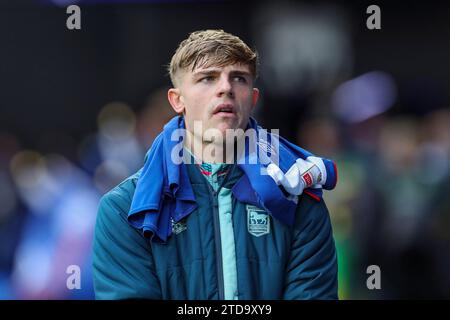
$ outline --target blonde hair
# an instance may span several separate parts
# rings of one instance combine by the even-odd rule
[[[198,67],[206,67],[215,66],[222,67],[236,63],[240,63],[248,66],[255,80],[257,76],[259,60],[257,52],[251,49],[238,37],[222,30],[202,30],[190,33],[189,37],[180,43],[168,66],[168,70],[173,86],[177,85],[176,75],[181,70],[185,70],[189,68],[193,71]]]

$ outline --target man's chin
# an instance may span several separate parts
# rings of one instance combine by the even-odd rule
[[[233,131],[239,128],[238,123],[225,121],[222,121],[214,125],[214,129],[215,128],[218,130],[225,136],[225,135],[228,129]]]

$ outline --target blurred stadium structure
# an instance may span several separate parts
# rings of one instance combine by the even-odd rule
[[[67,31],[65,7],[69,1],[5,1],[0,4],[0,299],[92,299],[91,242],[98,201],[102,194],[142,166],[145,153],[154,138],[173,114],[166,99],[166,90],[170,84],[164,68],[179,42],[191,31],[209,28],[220,28],[238,35],[258,49],[262,63],[258,84],[263,96],[254,116],[268,128],[279,128],[281,134],[316,154],[336,159],[339,169],[339,187],[324,196],[330,211],[338,251],[340,299],[375,299],[450,298],[450,199],[446,188],[450,182],[450,44],[450,5],[444,2],[396,4],[381,3],[382,30],[370,31],[365,27],[367,3],[251,2],[244,4],[231,1],[73,1],[82,8],[82,30]],[[81,290],[66,289],[66,267],[73,264],[81,266]],[[381,266],[382,290],[368,290],[366,268],[373,264]]]

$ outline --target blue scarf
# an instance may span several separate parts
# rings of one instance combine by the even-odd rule
[[[171,140],[173,131],[184,127],[184,119],[180,116],[176,116],[165,125],[163,130],[154,141],[146,156],[146,161],[137,184],[128,215],[128,220],[131,225],[142,231],[145,236],[155,241],[166,242],[172,231],[171,224],[179,221],[194,211],[197,206],[185,163],[177,164],[172,161],[171,156],[172,150],[179,149],[182,154],[183,149],[179,148],[180,142]],[[269,175],[260,174],[268,164],[266,158],[262,162],[259,154],[266,154],[262,152],[250,154],[246,151],[244,161],[238,161],[238,166],[245,173],[232,189],[233,196],[242,202],[254,205],[264,209],[275,218],[289,226],[295,222],[296,202],[287,198]],[[311,153],[289,142],[282,137],[277,136],[279,143],[279,167],[285,173],[295,162],[297,158],[306,159]],[[248,128],[256,129],[257,135],[256,144],[270,146],[270,142],[275,136],[261,128],[254,119],[250,117]],[[336,177],[334,164],[331,160],[323,159],[327,170],[327,181],[323,187],[327,189],[333,189],[336,183]],[[322,188],[310,188],[303,191],[319,201],[322,196]]]

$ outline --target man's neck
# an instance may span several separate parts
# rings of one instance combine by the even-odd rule
[[[224,163],[231,164],[236,162],[236,154],[235,145],[232,141],[227,143],[225,140],[217,142],[211,141],[205,141],[200,137],[194,136],[191,132],[187,131],[187,134],[184,146],[195,158],[196,162],[217,163],[215,164]]]

